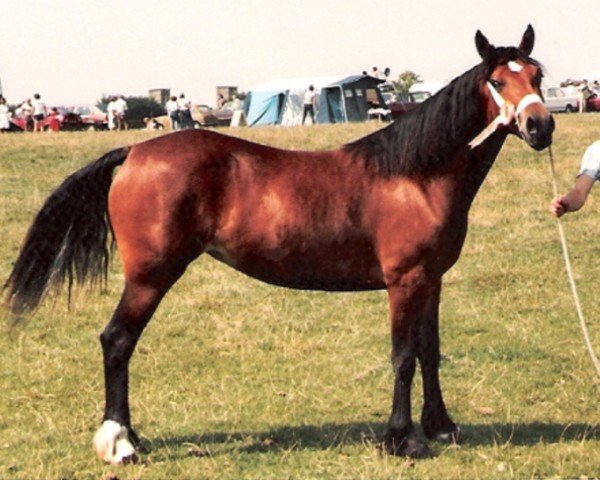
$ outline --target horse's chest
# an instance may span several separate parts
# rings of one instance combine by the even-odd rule
[[[378,242],[379,257],[384,272],[393,271],[399,273],[410,270],[418,265],[424,267],[429,271],[441,275],[455,263],[459,256],[465,239],[467,224],[466,219],[446,216],[436,216],[416,208],[411,211],[406,211],[396,217],[383,219],[379,227]]]

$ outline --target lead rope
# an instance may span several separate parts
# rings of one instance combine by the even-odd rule
[[[593,346],[591,342],[588,330],[581,306],[568,253],[567,241],[562,224],[561,219],[557,217],[557,222],[559,234],[562,246],[563,255],[570,285],[573,295],[574,301],[585,343],[589,354],[599,377],[600,377],[600,363],[594,352]],[[552,182],[554,197],[558,197],[558,190],[553,156],[551,147],[548,147]]]

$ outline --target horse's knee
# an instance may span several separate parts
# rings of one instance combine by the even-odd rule
[[[123,325],[116,324],[112,320],[102,332],[99,337],[107,366],[115,366],[128,361],[134,350],[141,331],[133,331]]]

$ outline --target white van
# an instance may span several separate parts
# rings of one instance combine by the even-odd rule
[[[421,82],[413,84],[408,91],[414,96],[415,101],[420,103],[424,101],[428,98],[434,95],[446,86],[448,82],[440,81],[431,81],[427,82]]]
[[[562,87],[548,87],[546,88],[542,88],[542,92],[546,108],[551,112],[574,112],[579,110],[579,96],[568,95]]]

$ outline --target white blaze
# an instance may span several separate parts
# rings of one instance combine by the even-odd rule
[[[509,61],[508,64],[509,69],[513,72],[518,73],[522,71],[523,68],[524,67],[515,61]]]

